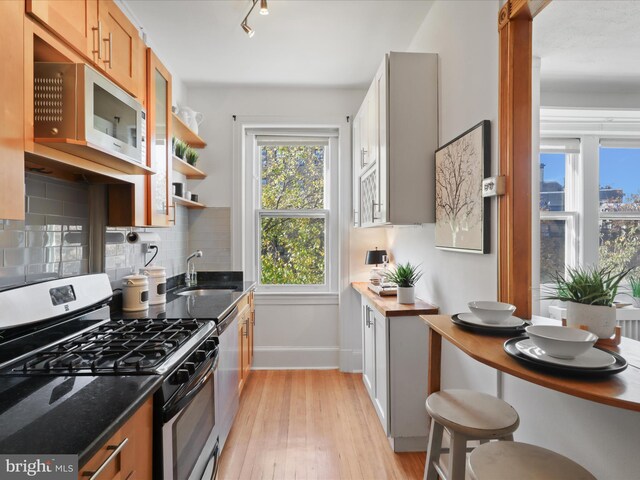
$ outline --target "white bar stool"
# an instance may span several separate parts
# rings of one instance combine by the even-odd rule
[[[596,480],[594,476],[584,468],[566,457],[544,448],[520,442],[496,442],[482,445],[473,450],[468,461],[468,471],[472,480],[509,480],[513,479],[524,480]]]
[[[439,465],[440,453],[449,452],[448,480],[463,480],[465,476],[466,452],[473,450],[467,447],[467,441],[476,440],[485,443],[492,439],[513,440],[513,433],[519,425],[519,416],[513,407],[504,401],[486,394],[469,390],[450,389],[433,393],[426,399],[426,409],[432,420],[431,424],[425,469],[424,480],[435,480],[439,477],[446,478]],[[448,431],[451,437],[451,444],[449,450],[442,447],[443,429]]]

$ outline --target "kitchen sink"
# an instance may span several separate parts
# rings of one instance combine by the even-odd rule
[[[217,295],[221,293],[230,293],[235,291],[235,289],[229,288],[204,288],[200,289],[195,289],[178,292],[177,295],[188,296],[202,296]]]

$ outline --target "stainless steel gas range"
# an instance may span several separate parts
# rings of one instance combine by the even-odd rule
[[[0,376],[10,376],[27,382],[38,376],[103,376],[162,375],[164,381],[154,396],[154,477],[168,480],[212,479],[217,471],[219,444],[216,416],[218,341],[215,322],[192,319],[153,319],[111,320],[108,304],[113,292],[106,274],[95,274],[49,281],[0,292]]]

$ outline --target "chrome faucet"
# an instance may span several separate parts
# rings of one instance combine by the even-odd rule
[[[195,266],[190,262],[194,258],[200,258],[204,256],[201,250],[197,250],[187,257],[186,263],[185,284],[188,287],[192,286],[197,284],[197,275],[195,270]]]

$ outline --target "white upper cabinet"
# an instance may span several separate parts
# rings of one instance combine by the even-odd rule
[[[367,227],[392,224],[400,225],[430,223],[435,222],[435,151],[438,145],[437,64],[437,55],[425,53],[398,53],[392,52],[385,57],[353,122],[353,213],[355,226]]]

